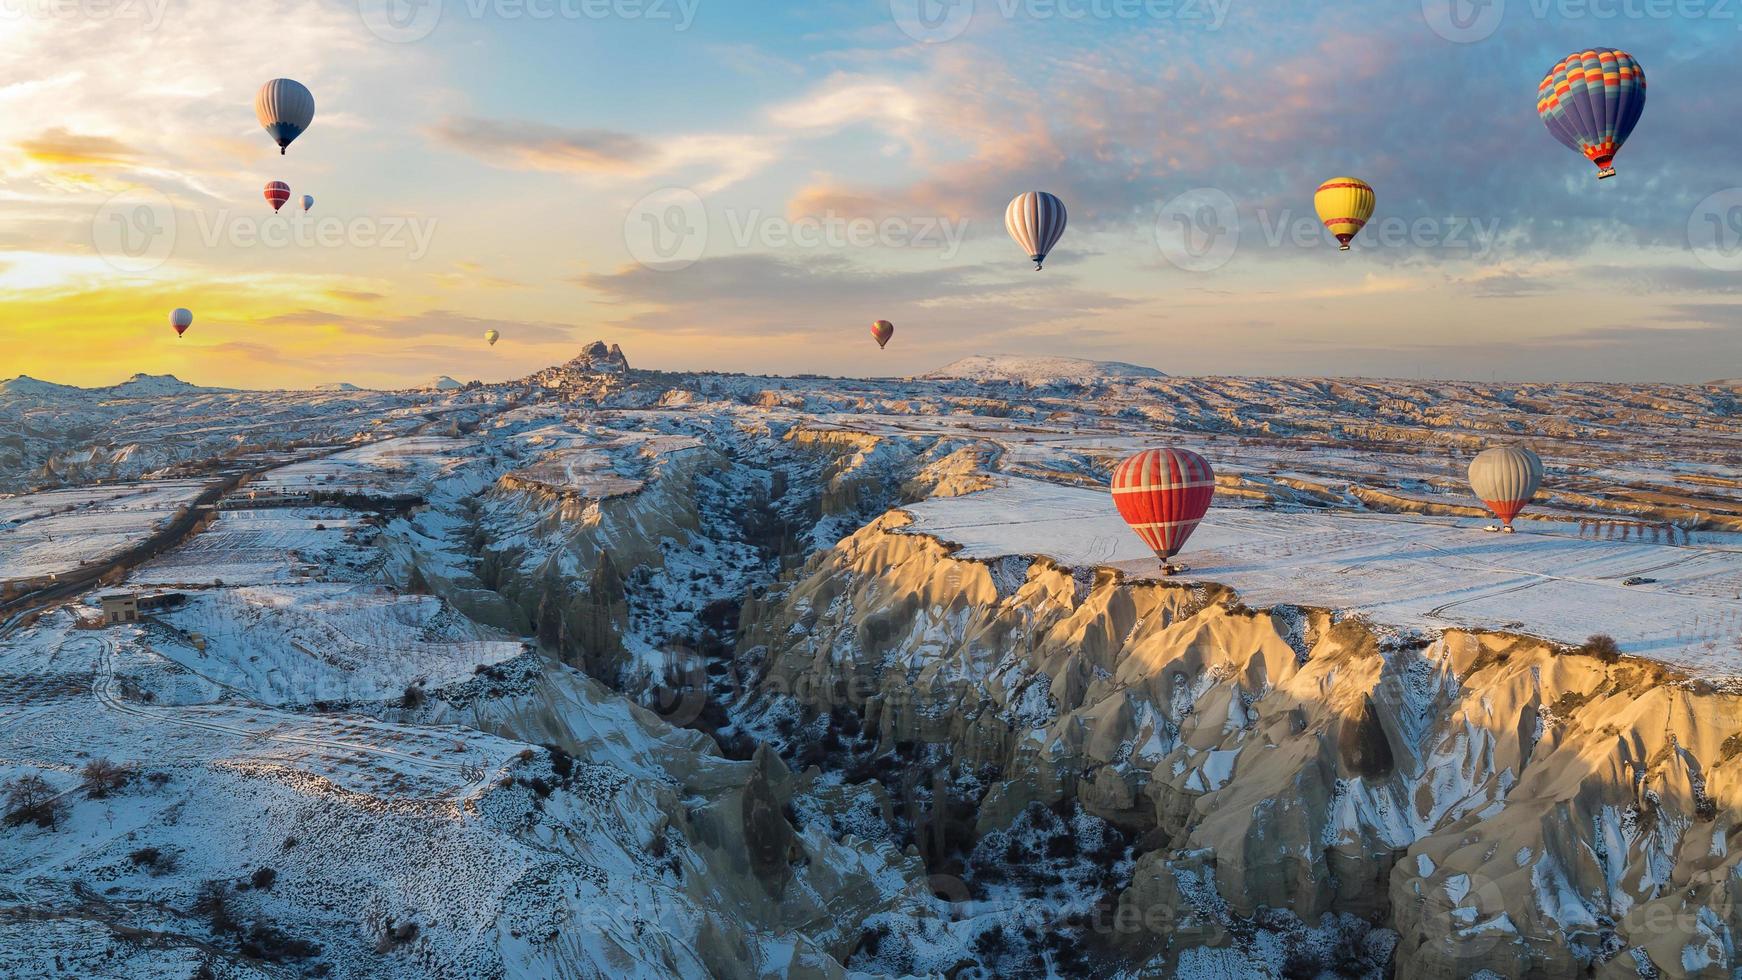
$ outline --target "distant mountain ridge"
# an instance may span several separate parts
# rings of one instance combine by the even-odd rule
[[[102,399],[113,398],[148,398],[187,394],[211,394],[232,393],[234,389],[201,386],[186,382],[172,375],[155,375],[137,373],[126,381],[115,385],[86,388],[43,381],[24,375],[0,383],[0,397],[33,400],[61,400],[91,397]]]
[[[1060,382],[1090,382],[1115,378],[1166,378],[1165,373],[1152,368],[1118,361],[1096,361],[1069,357],[993,354],[964,357],[923,376],[928,379],[1041,384]]]

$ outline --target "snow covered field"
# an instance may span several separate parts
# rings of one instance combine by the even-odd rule
[[[1742,540],[1735,547],[1701,546],[1673,547],[1630,541],[1591,540],[1523,521],[1513,536],[1483,532],[1486,521],[1373,514],[1294,513],[1214,507],[1178,559],[1191,569],[1177,581],[1211,581],[1233,587],[1248,605],[1303,604],[1359,612],[1384,625],[1448,628],[1507,629],[1573,644],[1600,632],[1614,636],[1624,650],[1709,677],[1742,678]],[[1142,577],[1157,572],[1156,558],[1123,523],[1105,492],[1009,477],[1000,488],[962,497],[933,499],[904,507],[915,520],[906,530],[961,544],[965,558],[988,559],[1014,554],[1044,555],[1073,566],[1108,565]],[[1653,578],[1653,583],[1625,587],[1628,577]]]
[[[194,481],[161,481],[42,492],[0,499],[0,582],[61,574],[126,550],[154,531],[172,521],[179,510],[198,497],[205,485]]]

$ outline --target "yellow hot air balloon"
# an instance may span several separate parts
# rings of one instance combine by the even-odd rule
[[[489,329],[484,334],[484,338],[489,345],[494,346],[498,340],[500,336],[499,332],[494,329]]]
[[[1374,212],[1376,200],[1373,188],[1365,181],[1352,177],[1337,177],[1323,183],[1315,194],[1314,204],[1320,218],[1340,243],[1340,251],[1350,250],[1350,242],[1363,228]]]

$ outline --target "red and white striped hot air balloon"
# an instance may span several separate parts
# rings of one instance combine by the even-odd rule
[[[885,348],[894,333],[894,325],[886,320],[876,320],[871,327],[871,334],[881,348]]]
[[[264,189],[264,196],[276,212],[289,201],[291,192],[289,185],[282,181],[275,180],[267,183]]]
[[[1215,489],[1215,474],[1209,462],[1194,452],[1172,448],[1145,450],[1121,462],[1114,471],[1110,485],[1114,501],[1122,517],[1164,563],[1179,551],[1208,510]]]
[[[1544,472],[1540,458],[1532,450],[1516,447],[1495,447],[1478,454],[1469,466],[1469,478],[1474,493],[1502,522],[1504,531],[1511,532],[1513,519],[1525,508],[1540,487]]]
[[[193,314],[187,308],[175,308],[170,315],[170,324],[179,338],[191,327],[193,320]]]

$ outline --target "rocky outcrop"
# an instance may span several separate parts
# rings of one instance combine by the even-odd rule
[[[1111,921],[1142,924],[1100,937],[1131,966],[1166,971],[1207,949],[1252,956],[1265,930],[1337,921],[1348,955],[1372,953],[1372,929],[1394,930],[1396,975],[1466,977],[1485,969],[1503,976],[1730,976],[1742,910],[1734,837],[1742,828],[1739,699],[1646,663],[1558,649],[1539,640],[1487,633],[1407,634],[1319,609],[1247,609],[1227,590],[1128,580],[1016,555],[988,563],[955,559],[947,543],[901,531],[906,516],[892,512],[814,560],[777,600],[746,614],[739,658],[757,667],[753,687],[735,714],[747,721],[792,717],[787,734],[765,733],[792,753],[809,753],[848,714],[885,758],[941,759],[976,840],[1010,826],[1029,807],[1075,804],[1136,836],[1140,854]]]

